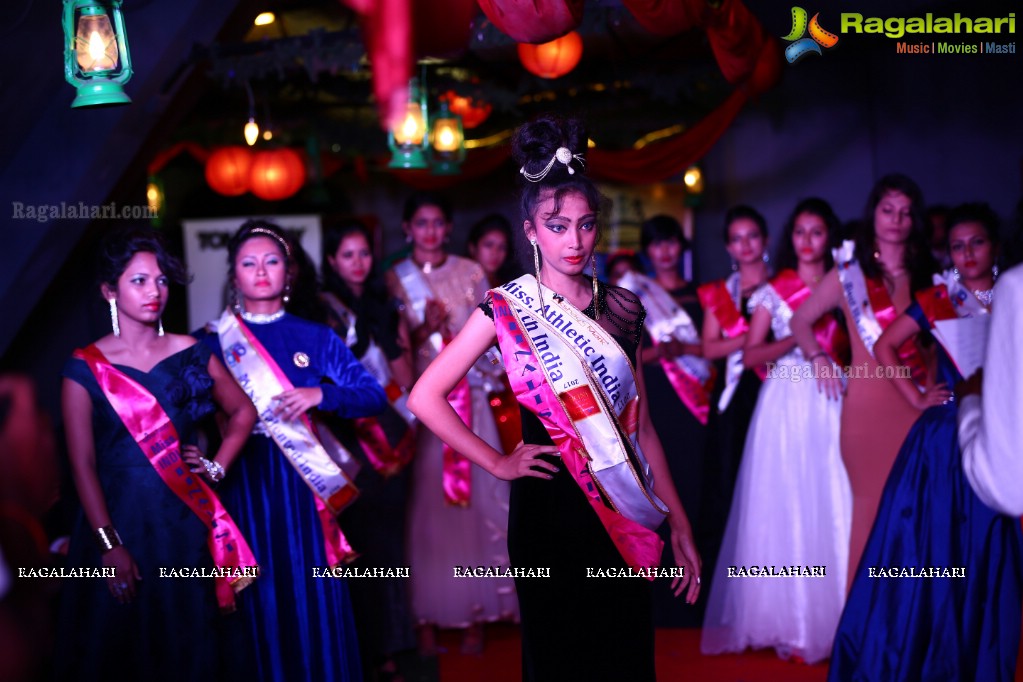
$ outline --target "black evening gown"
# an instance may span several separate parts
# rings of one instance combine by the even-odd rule
[[[62,586],[54,661],[54,680],[216,680],[219,676],[215,634],[220,624],[213,579],[160,577],[160,569],[213,569],[213,560],[208,549],[206,525],[167,487],[104,395],[84,360],[73,358],[64,366],[63,375],[86,388],[92,400],[96,469],[111,520],[143,576],[137,584],[136,598],[128,605],[119,605],[109,592],[106,578],[67,579]],[[214,410],[211,391],[213,383],[206,370],[211,352],[200,343],[167,357],[147,372],[119,365],[114,365],[153,394],[174,424],[182,444],[196,443],[197,421]],[[79,515],[72,532],[67,563],[68,567],[101,567],[101,556],[84,512]]]
[[[700,422],[682,401],[669,381],[661,363],[644,363],[643,370],[650,417],[664,450],[668,466],[683,507],[695,527],[698,520],[693,516],[700,511],[703,496],[706,447],[708,427]],[[706,600],[702,599],[694,606],[671,594],[671,580],[659,579],[654,582],[653,612],[655,627],[699,627],[702,622],[702,611]],[[699,303],[695,286],[688,282],[682,287],[668,292],[679,306],[686,312],[698,330],[702,329],[703,311]],[[674,558],[670,548],[670,527],[665,523],[658,531],[665,544],[662,557],[662,566],[672,566]],[[652,346],[649,334],[643,334],[643,348]]]
[[[514,568],[550,568],[550,578],[518,578],[515,583],[520,605],[523,679],[532,682],[559,682],[567,680],[634,682],[654,679],[654,632],[651,608],[651,582],[642,578],[587,578],[587,569],[628,567],[585,496],[563,466],[550,480],[530,477],[516,478],[511,485],[508,533],[509,555]],[[639,301],[628,290],[600,285],[597,298],[600,321],[635,363],[645,314]],[[531,444],[554,444],[538,417],[522,409],[523,442]],[[594,303],[581,312],[594,318]],[[492,316],[486,302],[481,307]],[[547,459],[558,465],[556,456]]]

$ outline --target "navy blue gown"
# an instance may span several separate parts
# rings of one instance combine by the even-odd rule
[[[328,567],[322,529],[313,493],[270,437],[254,433],[218,490],[224,504],[245,535],[260,566],[260,578],[238,596],[238,612],[228,617],[224,640],[225,654],[229,659],[225,675],[233,679],[287,682],[294,680],[340,681],[355,682],[362,679],[358,644],[347,583],[341,578],[313,577],[313,569]],[[288,315],[267,324],[245,323],[295,387],[320,386],[324,392],[320,410],[344,417],[362,417],[380,412],[387,403],[382,389],[328,327]],[[220,354],[219,337],[214,334],[201,334],[203,341]],[[303,359],[296,362],[296,353],[308,355],[308,367]]]
[[[136,584],[136,598],[128,605],[119,605],[109,591],[106,578],[66,579],[62,586],[54,663],[54,680],[144,679],[149,680],[216,680],[218,675],[215,633],[220,621],[213,579],[160,577],[160,568],[200,568],[210,570],[215,566],[207,545],[207,527],[163,481],[108,401],[86,362],[73,357],[65,365],[62,375],[84,387],[91,398],[96,471],[111,520],[138,567],[143,580]],[[175,426],[182,445],[196,443],[198,421],[214,411],[211,391],[213,383],[206,369],[211,352],[200,343],[169,356],[147,372],[120,365],[114,366],[154,395]],[[67,562],[68,567],[101,567],[101,555],[84,511],[79,513],[72,531]]]
[[[957,435],[955,401],[927,409],[911,428],[889,474],[875,521],[843,611],[833,649],[829,674],[829,681],[893,680],[994,681],[1013,679],[1020,637],[1023,572],[1023,541],[1019,519],[1001,515],[983,504],[972,490],[963,471]],[[870,577],[870,570],[900,568],[965,568],[965,578],[940,577],[914,578]],[[939,379],[952,388],[962,377],[939,344]],[[907,311],[929,335],[930,323],[916,302]]]

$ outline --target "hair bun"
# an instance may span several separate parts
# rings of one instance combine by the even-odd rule
[[[513,156],[521,168],[521,172],[525,179],[532,182],[559,182],[583,170],[585,165],[583,159],[587,144],[587,137],[581,120],[577,118],[564,118],[554,114],[545,114],[518,128],[512,140]]]

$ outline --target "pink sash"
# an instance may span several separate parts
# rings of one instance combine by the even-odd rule
[[[256,560],[240,531],[216,495],[199,476],[192,473],[181,459],[179,437],[171,420],[154,396],[144,387],[114,367],[94,344],[74,352],[74,356],[86,362],[107,399],[160,478],[209,529],[207,543],[216,567],[235,573],[240,568],[256,566]],[[253,577],[219,577],[215,577],[215,589],[221,611],[229,612],[235,609],[234,593],[252,583]]]
[[[748,331],[748,323],[746,319],[741,313],[727,288],[724,279],[702,285],[698,289],[698,295],[701,305],[707,313],[714,316],[722,330],[728,338],[733,338]],[[761,365],[753,369],[762,380],[768,375],[766,365]]]
[[[562,463],[582,491],[626,563],[636,569],[659,566],[663,543],[655,531],[608,507],[602,499],[601,484],[590,469],[589,456],[575,423],[601,411],[602,407],[589,384],[583,384],[559,394],[551,386],[539,360],[506,297],[505,289],[513,286],[514,282],[501,289],[492,290],[495,329],[509,381],[519,403],[541,420],[561,455]],[[617,422],[624,433],[634,433],[638,416],[638,400],[631,400]],[[565,356],[562,360],[575,362],[574,358]]]
[[[865,278],[866,286],[869,302],[876,318],[882,329],[886,329],[900,313],[895,307],[884,283],[880,278]],[[913,381],[920,386],[925,386],[927,379],[927,369],[921,356],[914,337],[909,337],[898,349],[898,356],[902,365],[909,367]]]
[[[471,461],[445,443],[443,447],[443,487],[444,499],[447,504],[468,507],[470,503],[471,493]],[[472,413],[471,391],[467,377],[463,377],[447,397],[449,402],[462,421],[471,429],[473,424]]]
[[[850,351],[850,346],[848,334],[833,313],[827,313],[815,322],[813,326],[814,333],[820,347],[829,354],[832,360],[841,366],[848,364]],[[778,274],[770,283],[781,298],[789,305],[790,309],[794,312],[808,299],[812,292],[810,288],[804,283],[795,270],[787,269]]]

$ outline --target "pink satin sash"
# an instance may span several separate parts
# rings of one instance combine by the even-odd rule
[[[881,279],[865,277],[866,286],[870,305],[881,329],[885,329],[897,318],[901,311],[896,310],[886,287]],[[921,356],[914,337],[909,337],[898,349],[898,354],[901,364],[910,368],[913,381],[922,386],[926,384],[927,378],[927,369]]]
[[[833,313],[827,313],[814,323],[813,328],[816,339],[821,348],[828,353],[832,360],[841,366],[848,364],[850,357],[850,344],[848,334]],[[789,305],[790,309],[794,312],[808,299],[813,291],[804,283],[795,270],[787,269],[778,274],[771,282],[772,286],[782,299]]]
[[[713,315],[728,338],[733,338],[748,331],[748,322],[738,309],[727,288],[724,279],[706,284],[699,287],[697,292],[701,305],[707,313]],[[767,370],[766,365],[760,365],[752,369],[763,381],[767,376]]]
[[[208,528],[207,543],[216,568],[234,570],[258,565],[244,537],[218,498],[201,477],[191,472],[181,457],[181,443],[173,423],[155,397],[144,387],[114,367],[94,344],[74,352],[74,356],[86,362],[107,399],[160,478]],[[253,581],[252,577],[219,577],[215,577],[215,589],[220,608],[224,613],[235,609],[234,593],[241,590]]]
[[[443,447],[443,485],[444,499],[447,504],[468,507],[471,499],[471,461],[453,449],[445,443]],[[473,425],[472,413],[471,390],[467,377],[463,377],[448,396],[448,401],[463,422],[471,429]]]
[[[509,381],[519,403],[540,419],[561,454],[562,463],[582,491],[626,563],[635,569],[655,567],[660,564],[663,543],[657,533],[611,509],[602,500],[599,486],[588,467],[586,449],[573,424],[573,420],[583,419],[600,408],[589,386],[580,386],[558,396],[549,384],[531,347],[503,295],[497,290],[492,290],[495,327]],[[626,432],[637,416],[628,412],[621,417],[621,426]]]

